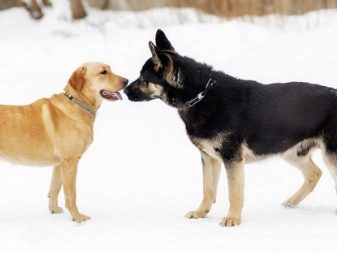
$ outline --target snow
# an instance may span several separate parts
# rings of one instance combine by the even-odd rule
[[[314,153],[314,159],[323,171],[323,176],[314,192],[296,209],[285,209],[280,204],[298,189],[303,179],[298,171],[278,158],[247,165],[246,170],[245,203],[242,225],[234,228],[223,228],[218,225],[228,208],[227,191],[225,172],[221,176],[217,201],[207,219],[189,220],[184,218],[185,213],[196,208],[202,196],[201,166],[199,153],[186,136],[184,127],[175,110],[158,101],[146,103],[131,103],[125,98],[122,102],[110,103],[106,101],[100,109],[95,125],[95,140],[80,162],[77,184],[79,210],[93,218],[82,224],[73,223],[68,212],[58,215],[49,215],[47,197],[51,169],[25,167],[0,162],[0,252],[245,252],[335,252],[337,229],[337,200],[333,182],[318,152]],[[161,26],[179,52],[213,65],[217,69],[241,78],[252,79],[266,83],[299,80],[337,87],[337,11],[326,11],[310,13],[304,16],[284,18],[275,16],[260,18],[242,18],[229,21],[188,10],[162,9],[135,13],[127,12],[105,12],[90,10],[88,20],[71,22],[66,0],[54,1],[55,8],[45,11],[45,18],[41,21],[33,21],[23,9],[12,9],[0,13],[0,100],[2,104],[24,104],[62,91],[72,71],[83,62],[98,61],[109,63],[115,72],[132,80],[136,78],[143,63],[150,55],[147,42],[154,39],[156,28]],[[64,205],[62,193],[59,201]]]

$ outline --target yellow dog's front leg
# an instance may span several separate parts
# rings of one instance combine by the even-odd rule
[[[62,182],[64,190],[66,207],[69,211],[72,216],[73,220],[74,221],[78,223],[88,220],[90,217],[86,215],[80,213],[77,207],[76,202],[76,178],[77,172],[78,160],[68,159],[70,160],[64,161],[61,163],[62,177]]]
[[[59,166],[55,166],[53,169],[50,187],[49,194],[48,193],[49,201],[49,209],[52,214],[62,213],[63,211],[63,209],[62,208],[58,206],[58,196],[62,186],[61,167]]]

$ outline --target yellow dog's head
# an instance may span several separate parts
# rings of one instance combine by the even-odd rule
[[[97,62],[91,62],[84,64],[75,70],[71,76],[65,89],[68,92],[72,95],[81,98],[83,98],[95,106],[99,106],[101,102],[102,98],[112,101],[118,100],[122,98],[119,91],[125,88],[128,83],[127,79],[118,75],[114,74],[111,70],[110,66],[106,64]]]

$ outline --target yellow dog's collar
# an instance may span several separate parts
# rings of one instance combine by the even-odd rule
[[[81,108],[92,114],[94,116],[96,116],[96,109],[82,102],[78,99],[75,97],[74,97],[67,92],[66,91],[65,95],[69,100],[76,104]]]

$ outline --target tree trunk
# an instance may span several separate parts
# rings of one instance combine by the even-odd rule
[[[20,7],[25,6],[25,3],[23,1],[19,0],[0,0],[0,10],[3,10],[14,7]]]
[[[48,6],[48,7],[52,6],[52,4],[50,0],[42,0],[42,4],[43,2],[44,6]]]
[[[35,19],[41,19],[43,17],[43,13],[41,8],[36,1],[37,0],[31,0],[31,4],[29,7],[27,4],[26,8],[30,13],[31,17]]]
[[[73,19],[81,19],[85,17],[86,15],[85,9],[84,9],[83,5],[82,0],[71,0],[71,4],[72,14]]]

